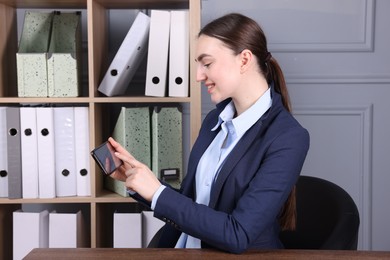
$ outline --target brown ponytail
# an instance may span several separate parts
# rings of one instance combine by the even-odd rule
[[[280,93],[284,107],[291,113],[291,106],[284,76],[280,67],[267,48],[267,41],[264,33],[260,26],[253,20],[243,15],[235,13],[231,13],[214,20],[201,29],[198,36],[205,35],[219,39],[229,48],[238,55],[243,49],[249,49],[257,58],[259,70],[267,80],[269,84],[273,83],[276,92]],[[296,223],[296,209],[295,188],[294,186],[279,215],[279,220],[282,230],[290,229],[291,230],[295,229]]]
[[[288,92],[287,87],[283,73],[277,61],[271,56],[267,62],[265,62],[265,76],[268,82],[273,82],[274,86],[276,92],[280,93],[284,107],[290,112],[292,111],[291,104]],[[294,185],[280,213],[279,218],[280,225],[282,230],[295,230],[296,226],[296,220],[297,216],[296,211],[296,189],[295,185]]]

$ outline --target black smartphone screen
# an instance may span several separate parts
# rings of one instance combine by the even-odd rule
[[[111,144],[107,141],[102,144],[93,150],[91,151],[91,155],[102,170],[105,175],[109,175],[114,172],[117,168],[123,164],[123,162],[118,158],[114,155],[114,149]]]

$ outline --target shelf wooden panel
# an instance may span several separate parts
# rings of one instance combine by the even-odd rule
[[[106,8],[111,9],[124,8],[135,9],[133,8],[142,9],[188,9],[189,7],[189,1],[185,0],[170,0],[166,1],[154,0],[131,0],[133,1],[125,0],[95,0],[95,2],[97,2]]]
[[[62,98],[46,98],[38,97],[34,98],[30,97],[23,98],[11,97],[6,97],[4,98],[0,98],[0,103],[6,103],[11,104],[15,103],[20,104],[24,103],[27,104],[41,104],[58,103],[62,103],[67,104],[71,103],[71,104],[75,103],[79,104],[84,103],[89,103],[93,101],[91,98],[82,97]]]
[[[95,103],[186,103],[191,102],[191,98],[185,98],[165,97],[115,97],[111,97],[107,98],[95,98],[93,99]]]
[[[103,191],[101,196],[97,197],[60,197],[48,199],[12,199],[0,198],[0,204],[44,204],[48,203],[53,204],[67,204],[72,203],[70,204],[101,203],[136,203],[136,201],[130,197],[123,197],[114,193],[107,191]]]

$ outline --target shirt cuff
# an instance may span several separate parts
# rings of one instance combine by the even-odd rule
[[[126,190],[129,195],[133,195],[137,193],[136,192],[128,188],[126,188]]]
[[[155,207],[158,199],[161,193],[166,187],[167,186],[161,185],[158,189],[153,196],[151,204],[151,208],[153,211]]]

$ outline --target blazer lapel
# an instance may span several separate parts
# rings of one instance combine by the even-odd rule
[[[248,131],[241,139],[233,149],[230,153],[221,169],[219,174],[211,190],[210,194],[210,198],[209,207],[214,208],[216,204],[223,185],[227,178],[230,174],[232,170],[246,152],[250,147],[256,137],[262,130],[262,126],[263,124],[261,119],[252,127]]]

